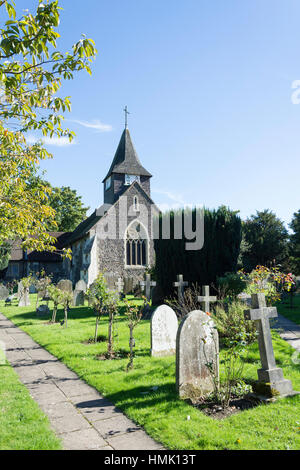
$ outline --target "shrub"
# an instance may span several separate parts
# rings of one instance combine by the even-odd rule
[[[212,317],[215,322],[220,337],[220,341],[226,348],[233,340],[234,342],[237,338],[241,339],[246,345],[254,342],[257,337],[257,333],[255,323],[244,319],[244,311],[246,310],[244,302],[234,301],[228,305],[226,310],[222,307],[216,305],[215,312]]]
[[[217,277],[217,289],[219,294],[218,297],[222,299],[228,297],[236,299],[238,295],[246,289],[247,284],[245,280],[241,278],[241,276],[237,273],[227,273],[221,277]]]
[[[204,246],[198,250],[186,250],[186,242],[192,242],[184,237],[180,239],[176,238],[175,223],[176,220],[181,220],[184,227],[184,213],[183,208],[177,211],[159,215],[159,229],[158,238],[154,240],[155,255],[156,257],[155,276],[166,297],[172,296],[174,291],[173,283],[176,279],[177,274],[183,274],[184,278],[191,283],[199,283],[199,285],[210,285],[216,282],[217,276],[222,276],[227,272],[236,272],[241,240],[241,220],[237,213],[229,210],[228,208],[222,206],[217,210],[212,210],[204,209]],[[167,240],[163,238],[163,217],[170,215],[170,236]],[[196,208],[191,213],[193,224],[193,230],[195,229],[197,217]]]

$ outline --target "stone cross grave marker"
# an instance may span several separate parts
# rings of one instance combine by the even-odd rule
[[[146,280],[144,280],[140,281],[140,285],[144,291],[145,288],[145,293],[147,301],[149,301],[150,303],[151,297],[151,287],[155,287],[156,286],[156,282],[155,281],[151,281],[151,276],[150,274],[146,274]]]
[[[183,276],[184,275],[181,274],[177,275],[177,282],[174,282],[174,286],[178,288],[178,300],[183,300],[184,298],[184,288],[188,286],[188,282],[187,281],[183,281]]]
[[[258,332],[258,341],[262,368],[257,371],[259,382],[254,386],[254,390],[261,395],[274,396],[274,394],[283,396],[298,393],[293,391],[291,380],[284,379],[283,372],[281,368],[276,367],[269,320],[278,316],[276,307],[267,307],[264,293],[259,293],[257,294],[252,294],[252,308],[244,311],[245,320],[251,320],[255,321]]]
[[[203,397],[214,391],[219,379],[219,345],[218,332],[212,319],[205,313],[199,310],[194,310],[184,317],[178,329],[176,341],[176,387],[180,398]],[[210,368],[206,365],[210,363]]]
[[[204,285],[206,286],[202,286],[202,296],[198,296],[198,301],[201,303],[202,311],[206,312],[210,312],[210,302],[215,302],[217,301],[217,297],[215,296],[210,296],[209,287],[208,285]]]
[[[172,308],[166,305],[162,305],[157,307],[153,313],[151,319],[151,355],[159,357],[164,356],[175,354],[176,348],[176,338],[178,327],[178,320],[176,315]]]

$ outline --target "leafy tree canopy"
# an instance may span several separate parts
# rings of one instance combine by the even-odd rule
[[[56,30],[59,24],[60,8],[57,0],[39,0],[35,14],[27,12],[18,17],[13,0],[0,0],[0,12],[3,16],[6,12],[8,19],[0,30],[0,247],[6,240],[19,238],[23,240],[23,248],[54,251],[54,240],[47,232],[49,223],[55,224],[55,212],[48,202],[49,188],[42,182],[33,186],[29,182],[35,176],[41,160],[52,157],[41,142],[30,146],[26,139],[27,131],[39,131],[43,136],[56,137],[67,136],[71,141],[75,133],[62,127],[63,113],[71,108],[70,97],[60,98],[58,94],[63,81],[72,79],[76,71],[84,70],[91,74],[90,63],[97,52],[93,41],[84,37],[74,44],[70,52],[62,53],[57,48],[57,41],[59,34]]]
[[[55,210],[55,218],[57,225],[57,231],[73,231],[77,226],[81,222],[86,218],[86,213],[89,207],[84,207],[80,196],[77,195],[76,190],[74,190],[69,187],[61,187],[53,187],[49,197],[48,205]],[[55,229],[55,226],[51,226],[50,229]]]
[[[294,213],[293,216],[292,220],[289,226],[293,230],[293,234],[290,237],[290,256],[291,260],[292,268],[295,274],[298,275],[300,274],[300,210],[297,211],[299,212]]]
[[[251,215],[243,224],[243,232],[245,244],[243,255],[243,264],[246,270],[253,270],[256,266],[261,265],[279,264],[283,262],[287,256],[288,247],[287,247],[288,233],[282,221],[271,211],[267,209],[263,211],[257,211],[255,215]]]

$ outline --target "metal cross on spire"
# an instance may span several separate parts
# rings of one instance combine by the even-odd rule
[[[127,126],[128,114],[130,114],[128,111],[127,106],[127,104],[124,109],[125,115],[125,129],[127,129]]]

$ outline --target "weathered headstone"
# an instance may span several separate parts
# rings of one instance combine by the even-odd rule
[[[155,281],[151,281],[151,276],[150,274],[146,274],[146,279],[142,281],[140,281],[140,285],[144,291],[145,288],[145,295],[148,302],[150,302],[151,298],[151,288],[156,286],[156,282]]]
[[[176,338],[178,327],[178,320],[176,315],[174,311],[168,305],[162,305],[157,307],[153,313],[151,319],[151,356],[165,356],[175,354],[176,348]]]
[[[202,397],[207,395],[214,391],[214,382],[218,382],[219,372],[219,345],[218,334],[213,321],[207,314],[199,310],[194,310],[184,317],[178,329],[176,343],[176,386],[178,394],[181,398]]]
[[[124,294],[126,295],[133,292],[134,284],[134,279],[131,277],[124,277]]]
[[[217,297],[215,296],[210,296],[209,287],[208,285],[204,285],[206,286],[202,286],[202,296],[198,296],[198,301],[199,301],[201,305],[202,311],[206,312],[210,312],[210,302],[215,302],[217,301]]]
[[[2,285],[0,285],[0,300],[6,300],[9,295],[9,291],[6,286]]]
[[[292,395],[296,393],[293,390],[291,381],[284,378],[282,369],[276,366],[269,321],[270,318],[274,318],[278,316],[276,307],[267,307],[266,305],[265,294],[261,293],[256,294],[252,294],[252,308],[244,312],[245,319],[255,321],[258,332],[258,341],[262,368],[258,370],[258,382],[253,387],[254,391],[259,395],[267,396],[268,397]]]
[[[22,283],[19,295],[19,301],[18,306],[21,307],[25,307],[30,306],[29,289],[30,288],[25,288]]]
[[[73,305],[76,306],[84,306],[85,295],[84,291],[75,289],[73,293]]]
[[[71,293],[73,292],[73,288],[72,283],[70,280],[60,280],[57,285],[57,289],[58,288],[63,291]]]
[[[177,282],[174,282],[174,286],[177,287],[178,291],[178,300],[181,301],[184,299],[184,288],[188,286],[188,282],[187,281],[183,281],[183,276],[184,275],[180,274],[178,275],[177,276]]]
[[[75,288],[76,291],[81,291],[86,292],[87,288],[87,285],[85,281],[84,280],[80,280],[76,283]]]
[[[120,276],[117,281],[115,283],[116,288],[119,295],[121,296],[122,292],[123,294],[124,288],[124,282],[122,278]]]

